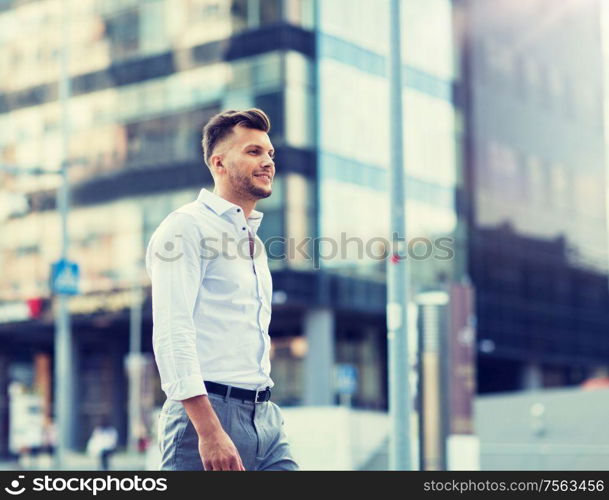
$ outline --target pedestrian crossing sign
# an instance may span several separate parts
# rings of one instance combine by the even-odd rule
[[[51,279],[52,291],[57,294],[70,295],[75,295],[79,293],[78,290],[80,273],[78,263],[65,259],[61,259],[52,264]]]

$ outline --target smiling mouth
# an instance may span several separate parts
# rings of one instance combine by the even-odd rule
[[[264,179],[268,181],[269,182],[271,182],[271,176],[267,174],[258,174],[253,176]]]

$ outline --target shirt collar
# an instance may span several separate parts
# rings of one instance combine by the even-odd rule
[[[197,199],[214,211],[217,215],[221,216],[230,211],[235,211],[241,207],[219,196],[213,192],[203,188],[200,192]],[[257,230],[263,218],[263,213],[256,210],[252,210],[248,219],[247,220],[248,224]]]

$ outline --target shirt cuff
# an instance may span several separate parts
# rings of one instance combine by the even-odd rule
[[[166,395],[167,399],[179,401],[201,395],[208,395],[202,378],[198,375],[191,375],[169,383],[162,384],[162,388]]]

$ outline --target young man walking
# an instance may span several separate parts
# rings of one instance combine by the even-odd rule
[[[162,470],[297,470],[298,466],[290,454],[280,410],[269,398],[274,384],[270,377],[270,339],[268,333],[271,314],[272,282],[264,246],[256,234],[264,215],[254,209],[258,200],[270,196],[275,173],[274,150],[268,135],[270,122],[266,114],[257,108],[244,111],[227,111],[212,117],[203,130],[203,154],[215,182],[214,192],[202,189],[196,200],[174,211],[163,220],[151,238],[146,255],[146,268],[152,282],[153,346],[162,386],[167,398],[160,415],[158,427]]]

